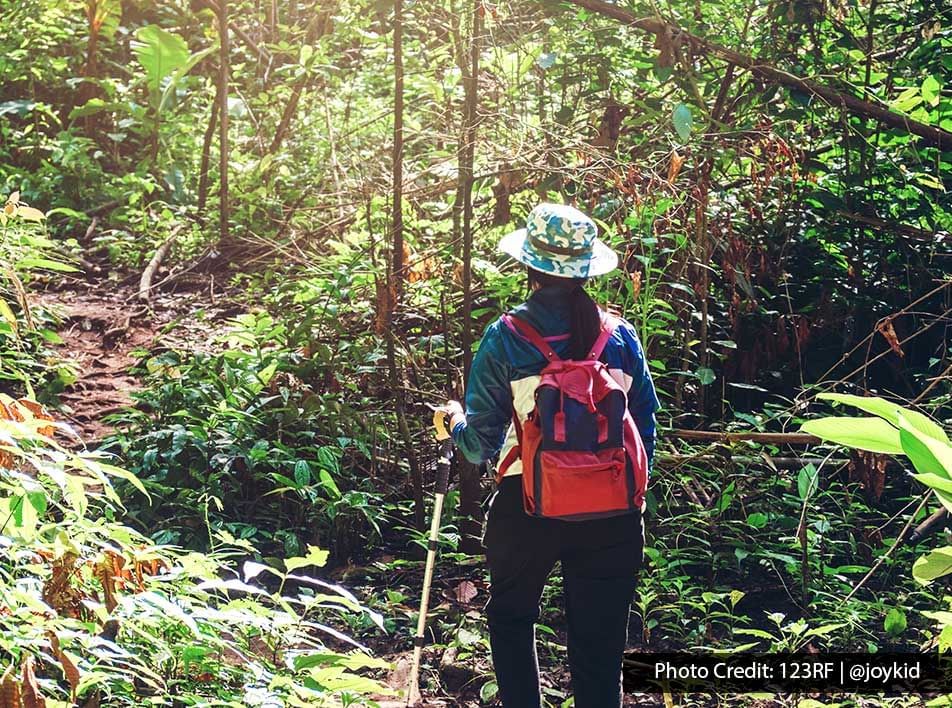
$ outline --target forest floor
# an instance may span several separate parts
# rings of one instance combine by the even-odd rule
[[[132,394],[142,386],[130,370],[143,354],[172,349],[193,351],[211,348],[216,331],[208,323],[222,320],[239,311],[233,303],[211,292],[207,285],[196,279],[184,281],[172,292],[157,292],[148,303],[137,298],[137,289],[127,282],[109,279],[87,280],[73,279],[49,286],[33,296],[33,302],[54,315],[60,322],[56,332],[63,341],[55,349],[73,368],[76,378],[59,396],[69,422],[89,447],[94,447],[114,430],[105,418],[133,404]]]

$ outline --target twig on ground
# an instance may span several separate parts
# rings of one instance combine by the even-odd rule
[[[156,250],[142,274],[139,285],[138,294],[138,298],[147,302],[151,300],[152,281],[156,271],[173,244],[178,234],[182,229],[184,225],[178,225],[172,231],[168,238]]]

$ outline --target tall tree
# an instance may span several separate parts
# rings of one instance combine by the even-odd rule
[[[468,379],[472,358],[473,334],[472,309],[472,282],[473,210],[474,163],[477,123],[479,59],[481,48],[480,35],[482,31],[482,0],[473,0],[469,47],[470,51],[469,61],[463,70],[464,78],[464,103],[462,132],[458,156],[459,161],[457,202],[461,204],[462,216],[462,288],[463,292],[461,345],[463,350],[464,380]],[[462,526],[464,552],[478,553],[479,520],[482,466],[463,462],[460,467],[460,510],[464,518]]]
[[[229,201],[228,178],[229,149],[228,136],[229,119],[228,110],[229,56],[228,0],[220,0],[219,9],[220,55],[218,97],[219,103],[220,155],[220,209],[219,238],[222,243],[226,242],[229,234]]]
[[[393,173],[392,214],[392,245],[390,279],[388,291],[388,308],[391,316],[400,299],[404,275],[404,237],[402,205],[403,201],[403,155],[404,151],[403,130],[404,92],[403,43],[403,0],[394,0],[393,60],[394,68],[394,108],[392,166]]]
[[[388,375],[396,410],[397,422],[403,441],[410,470],[414,501],[414,523],[419,530],[425,527],[422,474],[416,457],[411,433],[407,419],[403,376],[397,365],[396,356],[397,333],[394,326],[394,314],[401,297],[405,266],[403,256],[404,242],[402,209],[403,195],[403,158],[404,148],[403,133],[404,89],[403,46],[403,0],[394,0],[393,54],[394,58],[394,110],[392,168],[392,210],[391,227],[392,233],[390,265],[383,305],[385,311]]]

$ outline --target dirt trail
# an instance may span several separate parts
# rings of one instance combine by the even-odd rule
[[[61,321],[57,331],[64,342],[56,347],[57,354],[73,364],[78,379],[60,395],[68,420],[91,448],[113,430],[102,418],[134,403],[131,394],[142,386],[128,371],[139,359],[138,352],[162,349],[205,349],[215,329],[209,322],[220,321],[237,310],[228,303],[210,303],[209,292],[192,290],[176,293],[158,293],[150,304],[137,300],[135,288],[107,281],[73,282],[60,289],[50,289],[32,295],[33,302],[57,316]]]

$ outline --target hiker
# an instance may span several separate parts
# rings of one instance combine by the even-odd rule
[[[530,212],[526,227],[503,237],[498,248],[526,266],[530,293],[526,302],[488,327],[475,356],[466,386],[465,408],[451,400],[433,415],[438,438],[450,436],[469,461],[476,463],[500,457],[496,490],[490,499],[483,538],[490,575],[490,599],[486,608],[494,667],[501,700],[505,708],[537,708],[541,703],[534,630],[545,583],[557,560],[562,562],[569,659],[576,708],[610,708],[621,705],[621,666],[627,635],[629,610],[644,552],[643,498],[654,447],[655,412],[659,405],[645,356],[633,326],[620,318],[607,318],[583,288],[588,278],[615,270],[618,256],[598,238],[594,221],[573,207],[542,203]],[[564,401],[571,397],[549,386],[549,394],[541,394],[540,375],[553,361],[602,360],[611,385],[625,393],[612,400],[627,401],[632,434],[626,436],[621,464],[629,481],[625,497],[606,513],[588,513],[603,501],[601,488],[573,490],[566,486],[556,500],[553,486],[542,487],[537,476],[526,490],[522,473],[540,474],[522,447],[544,398],[550,399],[554,422],[536,425],[534,445],[565,447],[547,440],[546,436],[565,441],[586,433],[572,416],[599,417],[590,427],[600,444],[621,432],[604,430],[608,415],[577,404],[570,412]],[[593,453],[568,453],[561,465],[569,467]],[[550,513],[540,507],[544,490]],[[591,475],[591,484],[608,484]],[[531,515],[524,506],[530,502],[535,505]]]

